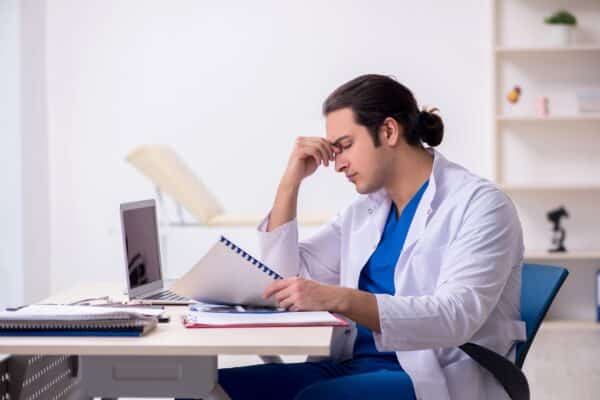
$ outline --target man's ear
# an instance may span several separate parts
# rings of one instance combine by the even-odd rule
[[[399,143],[400,137],[403,133],[403,129],[394,118],[388,117],[383,121],[380,130],[380,142],[392,147],[396,146]]]

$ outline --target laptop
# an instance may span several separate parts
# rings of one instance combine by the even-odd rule
[[[121,203],[120,209],[127,281],[128,287],[128,295],[130,300],[138,300],[144,304],[177,305],[187,305],[195,302],[194,300],[178,295],[164,288],[161,263],[156,212],[156,205],[154,200],[144,200],[135,202]]]

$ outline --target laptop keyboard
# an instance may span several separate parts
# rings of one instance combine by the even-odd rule
[[[179,301],[186,302],[184,301],[189,301],[189,299],[185,297],[176,294],[170,291],[166,290],[155,294],[150,296],[144,297],[147,299],[158,300]]]

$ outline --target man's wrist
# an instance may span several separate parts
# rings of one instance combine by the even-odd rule
[[[334,306],[332,307],[332,311],[341,314],[346,314],[350,311],[352,297],[353,293],[352,289],[347,288],[343,287],[337,287],[336,290],[334,302]]]

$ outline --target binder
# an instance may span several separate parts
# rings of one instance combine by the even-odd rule
[[[115,312],[98,307],[51,305],[33,305],[14,311],[6,311],[0,312],[0,336],[141,336],[153,330],[157,324],[157,317],[147,316],[138,313],[123,311]]]
[[[220,238],[209,250],[190,270],[174,283],[170,290],[176,294],[207,303],[228,304],[275,307],[275,299],[263,299],[262,294],[269,284],[278,279],[283,279],[282,275],[273,268],[259,260],[222,235]]]

